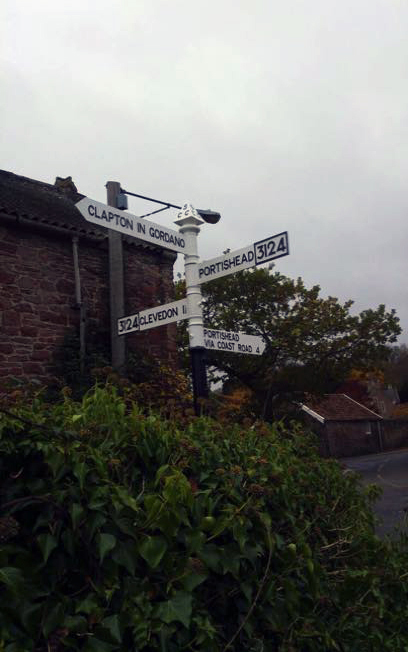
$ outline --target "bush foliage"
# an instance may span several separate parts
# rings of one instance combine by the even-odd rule
[[[408,586],[406,544],[382,542],[374,535],[370,499],[352,474],[344,474],[338,462],[319,459],[313,440],[294,423],[291,427],[256,425],[250,429],[220,424],[208,419],[195,419],[182,427],[141,410],[111,387],[96,387],[79,403],[66,396],[59,404],[47,405],[38,395],[29,406],[18,398],[1,409],[0,430],[0,649],[4,652],[79,650],[84,652],[133,651],[280,651],[284,652],[405,650],[408,644],[407,596]]]

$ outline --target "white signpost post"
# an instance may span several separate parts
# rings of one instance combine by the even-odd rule
[[[203,220],[191,204],[184,203],[176,223],[180,228],[178,232],[85,197],[75,205],[86,220],[93,223],[180,253],[185,253],[186,298],[181,300],[150,308],[119,319],[117,323],[118,336],[142,331],[188,318],[189,342],[191,354],[195,412],[201,414],[200,399],[205,398],[208,394],[204,356],[204,350],[208,350],[257,355],[262,355],[266,346],[262,337],[236,332],[204,328],[203,322],[202,299],[200,284],[262,264],[289,254],[288,235],[286,231],[274,235],[243,248],[209,260],[200,262],[197,250],[197,238]]]

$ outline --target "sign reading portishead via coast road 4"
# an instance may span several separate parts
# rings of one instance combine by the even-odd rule
[[[141,311],[132,315],[118,319],[118,335],[122,335],[146,330],[167,324],[187,318],[187,300],[183,299],[171,303],[165,304]]]
[[[265,342],[261,337],[257,336],[249,335],[239,332],[234,332],[204,328],[204,347],[209,350],[220,351],[258,355],[262,355],[265,348]]]
[[[182,253],[186,253],[186,244],[182,235],[176,231],[150,221],[143,219],[119,209],[97,202],[85,197],[76,204],[76,206],[86,220],[93,223],[119,232],[125,235],[143,240],[155,245]]]
[[[288,232],[282,232],[238,250],[226,254],[222,256],[198,263],[197,266],[197,277],[196,282],[200,284],[262,264],[289,254],[288,236]]]

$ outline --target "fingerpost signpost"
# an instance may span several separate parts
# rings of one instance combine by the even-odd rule
[[[246,269],[289,255],[288,233],[286,231],[274,235],[240,249],[215,258],[200,262],[198,253],[197,240],[203,220],[200,214],[189,202],[184,203],[175,222],[179,228],[178,232],[111,206],[105,205],[85,197],[75,205],[86,220],[132,237],[137,238],[184,255],[184,263],[186,290],[186,298],[181,300],[146,309],[117,320],[117,332],[119,336],[142,331],[188,318],[189,345],[191,358],[195,413],[199,415],[202,411],[202,399],[208,398],[208,390],[205,361],[205,351],[209,350],[254,355],[262,355],[265,349],[265,341],[259,336],[204,327],[203,318],[201,284]]]

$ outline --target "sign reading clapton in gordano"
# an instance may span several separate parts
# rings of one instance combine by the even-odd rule
[[[119,232],[125,235],[143,240],[155,245],[172,250],[177,252],[186,253],[186,244],[182,235],[178,232],[155,223],[136,216],[121,210],[84,197],[76,206],[86,220],[93,223]]]
[[[118,335],[122,335],[146,330],[184,319],[188,317],[187,312],[187,302],[185,298],[181,300],[165,304],[141,311],[132,315],[118,319],[117,323],[118,327]]]
[[[262,355],[265,348],[265,343],[262,337],[250,335],[240,332],[234,332],[204,328],[204,347],[209,350],[257,355]]]
[[[252,244],[243,248],[209,260],[198,263],[196,268],[197,276],[196,282],[200,284],[262,264],[289,254],[288,235],[287,231],[275,235]]]

